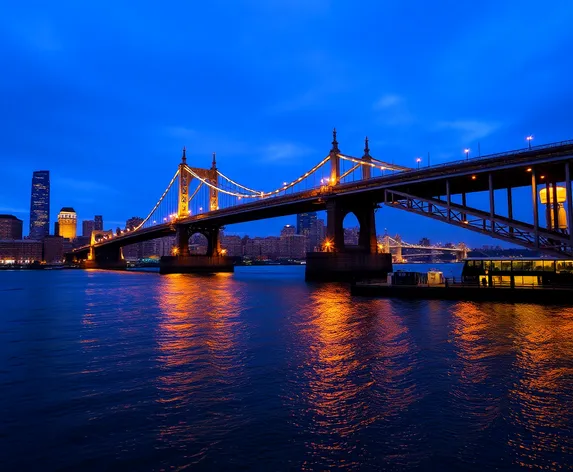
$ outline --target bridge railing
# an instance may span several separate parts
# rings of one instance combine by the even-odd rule
[[[530,153],[536,152],[558,147],[573,146],[573,140],[567,140],[547,144],[523,148],[497,153],[471,157],[467,159],[461,159],[435,164],[418,169],[414,169],[405,172],[416,172],[430,168],[430,169],[449,166],[457,164],[462,164],[470,161],[491,159]]]

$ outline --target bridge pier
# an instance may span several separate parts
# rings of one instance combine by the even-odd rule
[[[333,252],[307,253],[305,277],[306,281],[351,281],[357,278],[384,279],[392,269],[392,258],[390,253],[378,251],[376,236],[375,213],[375,206],[373,202],[366,200],[346,202],[340,199],[332,199],[326,202],[327,214],[327,237],[330,243],[329,247]],[[358,247],[352,248],[345,247],[343,221],[347,213],[354,213],[359,223],[360,229],[358,241]]]
[[[127,263],[123,257],[122,248],[117,245],[109,245],[111,246],[97,247],[92,247],[91,249],[89,259],[81,261],[81,267],[87,269],[119,270],[123,270],[127,268]]]
[[[160,274],[181,273],[207,273],[234,272],[233,258],[224,256],[221,251],[219,234],[221,230],[219,226],[178,225],[176,235],[177,255],[173,256],[163,256],[160,260]],[[202,233],[207,239],[207,251],[205,255],[191,255],[189,249],[189,236],[194,233]]]

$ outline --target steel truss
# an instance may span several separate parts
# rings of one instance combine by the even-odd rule
[[[467,206],[461,205],[437,198],[424,198],[391,189],[386,189],[384,195],[384,203],[389,206],[438,220],[506,241],[518,244],[556,257],[573,257],[573,247],[570,234],[552,231],[517,220],[490,213]]]

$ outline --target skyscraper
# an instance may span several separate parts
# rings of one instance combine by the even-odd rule
[[[71,240],[75,239],[77,234],[77,217],[76,213],[74,209],[70,207],[63,207],[58,215],[58,229],[59,233],[58,235]]]
[[[92,232],[95,228],[95,224],[94,220],[83,220],[82,223],[82,236],[85,237],[91,237]]]
[[[310,252],[314,251],[319,242],[318,234],[317,217],[316,212],[308,212],[306,213],[302,213],[297,215],[297,234],[306,236],[307,240],[307,251]]]
[[[103,231],[103,219],[102,215],[95,215],[94,222],[94,230],[99,231]]]
[[[49,171],[35,171],[33,174],[31,195],[30,218],[30,238],[40,240],[49,234],[50,200],[50,184]]]

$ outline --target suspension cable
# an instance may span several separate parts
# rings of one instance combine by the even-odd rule
[[[339,154],[337,155],[342,159],[347,160],[358,164],[363,165],[369,166],[374,168],[378,167],[384,169],[392,170],[405,171],[411,170],[411,168],[396,165],[387,163],[376,158],[370,157],[372,161],[374,161],[379,164],[378,166],[374,163],[365,161],[356,157]]]
[[[330,158],[330,156],[328,156],[319,163],[314,167],[304,174],[297,179],[286,185],[278,189],[268,192],[263,193],[264,196],[268,196],[274,193],[275,194],[288,189],[299,183],[311,174],[313,173],[326,163]]]
[[[199,180],[204,184],[216,190],[226,194],[238,197],[249,198],[255,198],[264,196],[262,191],[259,195],[244,194],[231,192],[212,184],[212,183],[196,174],[189,166],[184,167],[191,175]]]
[[[360,164],[356,164],[350,169],[344,173],[339,177],[339,180],[343,180],[342,179],[350,174],[360,167]]]
[[[155,211],[159,206],[169,191],[174,182],[179,174],[179,167],[169,184],[165,191],[163,193],[159,200],[148,215],[134,230],[135,231],[141,228],[149,219]]]
[[[236,186],[248,191],[254,193],[258,195],[259,197],[262,192],[261,191],[257,191],[242,185],[234,181],[223,174],[218,170],[217,169],[217,174],[221,177],[225,179]]]

